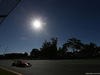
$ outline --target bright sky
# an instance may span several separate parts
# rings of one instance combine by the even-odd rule
[[[100,0],[22,0],[17,6],[10,14],[0,26],[0,46],[1,44],[0,50],[0,54],[3,54],[6,49],[6,53],[15,52],[27,52],[29,53],[33,48],[37,48],[40,49],[45,40],[50,41],[48,40],[52,37],[58,38],[58,47],[60,47],[70,38],[74,38],[72,37],[79,39],[84,43],[88,43],[92,42],[100,46],[100,33],[99,35],[100,29]],[[32,27],[32,22],[38,19],[40,22],[41,20],[42,25],[41,28],[36,28]]]

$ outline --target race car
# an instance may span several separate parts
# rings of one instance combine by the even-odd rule
[[[14,63],[12,63],[12,66],[21,67],[28,67],[33,66],[29,63],[27,63],[17,60],[19,61],[14,61]]]

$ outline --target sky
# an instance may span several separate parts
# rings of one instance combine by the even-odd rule
[[[9,15],[0,26],[0,46],[1,44],[0,50],[0,54],[9,53],[16,53],[16,52],[20,53],[26,52],[30,53],[34,47],[35,48],[40,49],[42,46],[45,40],[50,41],[50,38],[53,37],[58,38],[58,42],[57,47],[62,47],[63,44],[66,43],[69,38],[73,38],[73,37],[81,40],[82,43],[87,44],[91,42],[95,43],[98,46],[100,46],[100,33],[99,35],[100,29],[100,0],[21,0],[21,1],[16,7]],[[41,20],[43,24],[41,29],[37,29],[37,31],[34,27],[33,29],[32,22],[35,19],[39,19]]]

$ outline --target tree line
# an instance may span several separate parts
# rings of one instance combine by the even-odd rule
[[[30,58],[35,59],[67,59],[82,58],[99,58],[100,56],[100,46],[96,46],[96,44],[91,42],[92,43],[86,44],[84,44],[81,42],[82,41],[76,38],[71,38],[67,40],[68,41],[61,46],[63,47],[59,47],[57,50],[57,47],[58,39],[53,37],[50,41],[45,41],[42,46],[43,47],[39,49],[41,50],[36,49],[32,49],[32,51],[30,53]]]

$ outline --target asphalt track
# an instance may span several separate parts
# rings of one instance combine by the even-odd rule
[[[17,72],[22,74],[23,75],[100,75],[100,60],[23,60],[24,62],[28,62],[32,64],[32,66],[30,67],[22,68],[16,67],[12,67],[11,65],[13,61],[14,60],[0,60],[0,66],[6,68]]]

